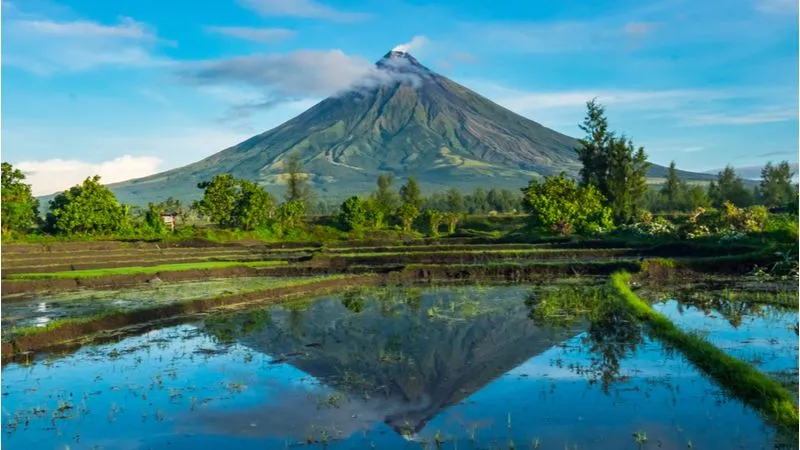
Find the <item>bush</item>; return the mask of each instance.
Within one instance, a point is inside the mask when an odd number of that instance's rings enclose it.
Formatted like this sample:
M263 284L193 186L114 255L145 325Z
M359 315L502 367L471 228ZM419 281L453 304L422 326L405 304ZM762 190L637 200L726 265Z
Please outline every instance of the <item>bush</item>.
M530 214L529 218L531 226L542 231L563 234L569 234L574 231L581 233L590 233L599 232L612 226L611 211L608 207L602 206L605 200L598 190L592 185L578 187L575 181L566 178L564 173L557 177L547 177L542 184L537 180L532 180L524 191L525 195L525 204Z

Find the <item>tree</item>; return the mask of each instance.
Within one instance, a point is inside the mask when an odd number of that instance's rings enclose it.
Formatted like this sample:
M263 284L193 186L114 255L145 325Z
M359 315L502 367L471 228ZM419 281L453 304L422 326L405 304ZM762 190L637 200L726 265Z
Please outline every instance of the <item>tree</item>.
M160 234L166 232L166 226L164 222L161 217L162 211L159 204L152 203L148 203L148 208L145 212L144 217L144 222L147 228L148 228L154 232Z
M308 207L313 197L313 192L309 184L307 174L303 172L302 162L299 153L292 153L289 157L286 163L287 185L285 197L287 203L294 202L300 202L304 204L304 209Z
M448 233L451 234L455 233L456 227L461 217L461 213L455 212L449 212L444 214L444 220L447 224L448 228Z
M203 198L197 203L197 207L200 213L209 218L210 221L223 228L233 228L235 225L234 211L236 207L238 194L237 187L237 180L230 174L215 175L211 180L198 183L197 187L204 190Z
M374 195L375 200L378 206L384 215L388 215L396 209L399 203L397 193L391 189L394 179L392 175L388 173L384 173L379 175L377 182L378 188Z
M281 226L286 227L294 227L300 224L305 213L305 204L299 201L294 201L290 202L285 202L279 206L276 212L276 217Z
M697 208L705 208L710 207L711 203L708 197L706 189L698 185L694 185L688 189L687 197L686 210L693 210Z
M635 148L632 141L624 136L617 138L614 133L608 131L608 123L602 106L594 99L587 103L587 114L580 128L586 133L586 137L580 140L581 146L576 150L583 165L580 173L582 185L596 185L611 210L616 223L627 223L639 214L647 189L646 177L649 167L643 147Z
M792 183L792 178L794 174L788 161L784 161L775 166L769 161L761 171L760 192L761 202L768 207L777 207L787 205L795 199L796 191Z
M455 188L451 188L445 193L446 199L446 211L453 213L461 213L465 211L464 199L461 193Z
M239 192L236 199L236 203L233 214L235 226L243 230L253 230L268 225L275 211L275 201L273 197L256 183L242 179L238 181Z
M664 205L665 209L674 211L678 210L685 209L687 205L687 201L688 187L684 181L680 178L677 171L675 162L673 160L668 169L666 180L660 191L664 201Z
M421 191L419 185L414 177L409 177L405 185L401 187L400 192L400 197L403 204L410 204L419 209L421 205Z
M579 125L580 129L586 133L586 138L579 139L580 147L576 148L580 160L583 166L580 172L581 181L582 185L594 185L603 193L607 191L606 186L608 167L608 155L611 142L614 138L614 134L608 130L608 122L605 116L604 107L597 102L596 98L586 103L587 113L583 123Z
M530 222L533 227L543 231L555 232L561 234L568 234L575 230L580 233L595 232L612 226L611 209L604 205L604 200L598 189L593 185L578 186L574 180L567 179L563 172L557 177L547 177L542 183L536 179L531 180L528 187L523 190L525 197L525 205L530 215Z
M364 204L358 196L352 196L342 203L340 208L339 219L340 222L346 231L362 229L366 222L366 209Z
M480 187L477 187L474 192L471 198L471 202L470 213L483 213L488 211L488 206L486 193L484 189Z
M221 228L238 228L244 230L253 230L268 224L275 211L275 201L273 197L256 183L248 180L236 178L229 174L214 176L211 181L199 183L198 188L204 189L203 199L197 203L198 210Z
M718 174L716 182L712 182L709 186L709 190L708 195L711 200L713 206L720 207L727 201L738 207L750 206L753 202L753 193L745 187L742 178L737 175L732 166L728 165Z
M419 216L419 212L416 206L410 203L403 203L397 211L397 215L400 219L403 225L403 231L410 231L413 221Z
M89 234L112 233L121 229L127 222L127 209L118 203L113 193L107 188L100 184L100 176L96 175L60 194L50 201L50 211L47 216L47 228L53 232L67 234Z
M370 199L364 202L365 213L365 217L366 225L374 229L380 229L384 227L384 220L385 214L383 210L376 200L377 199Z
M31 186L23 182L25 176L20 170L16 169L10 164L3 162L2 167L1 208L2 232L18 231L22 232L26 231L36 224L39 214L39 201L32 194Z
M423 218L424 218L424 223L428 233L434 237L438 236L439 232L439 228L442 223L444 219L444 215L438 211L429 209L425 211Z

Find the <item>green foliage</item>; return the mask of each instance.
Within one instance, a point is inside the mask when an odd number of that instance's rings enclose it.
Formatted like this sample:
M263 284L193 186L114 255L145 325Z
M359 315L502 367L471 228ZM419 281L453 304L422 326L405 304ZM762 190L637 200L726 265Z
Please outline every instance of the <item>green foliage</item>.
M26 232L36 224L38 220L39 201L32 195L31 186L23 182L25 176L20 170L16 169L10 164L3 162L2 167L2 180L0 205L2 209L1 215L3 235L10 232Z
M576 149L583 166L580 173L583 186L595 185L611 209L616 224L628 223L639 214L647 188L646 177L649 167L643 147L635 148L632 142L624 136L618 137L608 130L608 123L604 113L604 108L594 100L587 103L587 114L580 128L586 133L586 138L579 140L582 146Z
M166 225L163 221L161 217L162 209L158 205L151 202L148 204L148 208L145 214L144 221L146 226L153 232L157 234L161 234L167 231Z
M712 182L709 187L708 195L714 207L721 207L727 201L739 207L752 205L754 200L752 191L748 190L744 185L742 178L737 175L732 166L728 165L724 170L718 173L716 182Z
M198 183L197 187L204 190L203 199L197 203L197 209L212 222L223 228L233 228L235 223L234 210L236 207L238 194L237 187L237 180L231 174L224 174L215 176L209 181Z
M400 198L403 204L409 204L413 206L418 209L421 207L422 200L421 191L419 185L414 177L409 177L405 185L401 187L400 192Z
M773 167L772 162L767 163L761 172L761 178L759 191L762 203L768 207L782 207L794 202L797 194L797 190L791 181L794 174L788 162L784 161Z
M410 203L403 203L398 210L396 214L401 221L403 225L403 231L411 231L411 226L414 221L419 215L419 211L416 206Z
M309 183L307 174L303 172L302 162L299 153L292 153L287 160L286 165L285 172L287 176L286 190L285 197L286 203L298 202L303 204L305 210L312 200L313 196L313 192Z
M433 210L426 210L422 217L425 230L429 235L435 237L439 235L439 229L441 225L444 220L444 216L441 212Z
M662 202L660 209L670 211L677 211L684 210L692 207L688 205L689 201L689 189L687 185L679 176L677 171L675 162L673 160L668 169L666 180L660 191Z
M461 193L455 188L452 188L446 192L446 207L445 211L452 213L461 213L465 212L465 204L464 199Z
M107 234L117 232L127 225L127 209L118 203L113 193L107 188L100 184L100 176L94 176L58 195L50 203L50 211L47 216L47 228L56 234Z
M399 201L397 194L391 189L394 179L391 173L383 173L379 175L377 182L378 188L374 195L374 199L379 210L385 216L391 214L398 207Z
M531 180L528 187L524 189L526 205L530 215L530 223L533 227L542 231L563 234L569 234L574 231L581 233L597 232L612 226L610 209L603 205L603 197L593 185L589 185L578 187L575 181L568 179L563 173L557 177L548 177L542 183L535 179Z
M385 213L382 206L381 207L376 199L370 199L364 202L363 201L366 226L376 230L384 228L385 224L384 221Z
M340 207L339 220L345 231L358 230L363 228L366 223L366 209L364 203L358 196L352 196L342 203L341 207Z
M448 231L449 235L455 233L457 224L458 224L461 218L461 214L457 212L446 212L443 217L444 222L447 223Z
M275 202L272 196L255 183L244 179L238 179L228 174L215 176L210 182L203 182L198 184L198 188L204 189L203 199L197 203L198 210L221 228L251 230L267 225L274 213Z
M797 430L798 413L794 395L790 393L777 382L761 373L750 364L730 356L698 335L683 332L665 316L655 311L632 291L628 285L631 276L625 272L612 275L611 283L617 294L638 317L647 324L651 335L678 350L699 369L741 400L763 413L778 426L790 430Z
M279 224L283 227L295 227L301 224L305 213L305 204L300 201L288 201L279 206L276 212L276 217Z
M271 195L258 185L253 182L245 180L238 180L239 190L234 211L234 221L237 228L244 230L254 230L265 226L269 224L275 211L275 201Z

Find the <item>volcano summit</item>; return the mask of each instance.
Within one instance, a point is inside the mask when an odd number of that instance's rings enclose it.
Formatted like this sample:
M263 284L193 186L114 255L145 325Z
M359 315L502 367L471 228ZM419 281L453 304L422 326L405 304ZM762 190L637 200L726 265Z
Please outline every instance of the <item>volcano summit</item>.
M521 188L534 176L556 174L563 171L576 176L580 167L574 148L579 144L576 140L517 114L424 66L407 52L392 50L377 62L375 68L347 90L327 98L296 117L275 128L192 164L155 175L110 186L121 201L138 204L162 200L168 194L186 200L200 198L201 192L195 185L218 174L226 173L256 181L275 194L283 192L283 165L291 153L298 153L319 197L335 200L373 190L377 174L390 171L399 180L415 175L427 192L456 188L469 191L477 186ZM665 168L653 165L650 176L660 176ZM704 179L711 176L696 175Z

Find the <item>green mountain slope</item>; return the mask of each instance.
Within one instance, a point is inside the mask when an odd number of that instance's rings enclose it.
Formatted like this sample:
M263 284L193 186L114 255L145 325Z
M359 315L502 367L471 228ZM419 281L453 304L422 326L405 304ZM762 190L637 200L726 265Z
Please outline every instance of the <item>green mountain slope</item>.
M151 176L110 186L121 201L138 204L160 200L170 195L188 200L199 198L201 193L196 184L222 172L258 181L269 191L278 194L283 192L283 165L291 153L298 152L316 190L322 198L339 199L356 193L372 191L379 172L392 172L399 180L415 175L427 192L451 188L472 189L477 186L518 188L526 185L530 177L565 172L576 176L580 167L574 148L578 141L521 116L428 69L407 53L391 52L378 62L375 73L350 91L327 98L288 122L193 164ZM664 174L664 167L654 167L650 176L659 177ZM707 179L707 175L691 173L690 179Z

